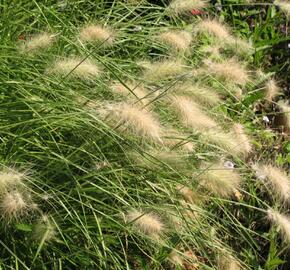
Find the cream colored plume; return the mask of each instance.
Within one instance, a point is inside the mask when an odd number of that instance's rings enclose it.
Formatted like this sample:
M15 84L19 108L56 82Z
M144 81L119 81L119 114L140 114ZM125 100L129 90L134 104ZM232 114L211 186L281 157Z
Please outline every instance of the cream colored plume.
M126 82L123 84L120 82L116 82L111 85L111 87L112 91L117 94L128 97L129 98L133 100L138 101L143 104L146 104L150 101L145 97L147 97L149 93L148 92L142 85L135 83L130 82Z
M0 193L4 192L17 186L21 184L22 184L23 181L25 177L25 174L21 172L19 172L12 168L7 168L0 171Z
M71 57L69 58L65 58L56 60L51 67L47 69L47 72L50 73L58 75L64 76L68 75L77 78L85 80L92 80L100 76L101 71L97 64L92 61L93 60L86 59L84 60L78 57Z
M227 132L220 130L209 130L205 132L202 132L201 136L201 140L207 142L205 143L216 145L229 154L234 155L238 155L245 154L245 150L239 140L237 139L237 135L236 135L231 131Z
M243 151L245 155L250 154L248 153L252 152L252 145L249 138L247 137L249 136L245 133L243 125L236 123L233 125L233 129L236 136L237 142L237 146L235 147L239 147Z
M29 206L25 199L21 193L17 191L10 191L12 192L8 192L3 196L2 201L0 204L0 206L2 213L3 217L8 220L14 219L18 219L19 218L27 212L29 208Z
M156 238L160 237L165 230L165 226L159 217L154 214L150 213L146 213L136 210L131 210L126 214L125 218L126 222L131 223L133 227L140 231L141 232L151 237Z
M175 96L170 98L171 106L173 106L178 114L180 115L181 120L183 123L185 127L192 128L198 131L201 131L210 129L214 129L218 128L218 127L217 123L204 112L201 109L192 99L186 96Z
M47 48L56 40L56 35L54 34L44 32L44 33L39 34L32 36L22 44L21 43L20 50L23 53L35 53L42 49Z
M265 94L266 99L272 101L278 94L279 96L280 89L277 84L277 82L273 79L269 79L271 80L268 80L265 86L265 90L266 96Z
M178 84L175 88L174 86L172 92L176 94L186 94L192 97L194 101L195 101L209 107L217 105L222 102L222 101L219 96L215 91L214 89L207 88L203 86L186 82L182 84Z
M197 24L197 25L195 28L197 32L202 33L206 33L211 35L224 41L227 41L232 38L229 30L228 27L214 19L206 19Z
M232 84L245 85L250 80L249 78L248 71L242 66L239 63L232 59L220 63L209 61L204 61L204 62L209 73L221 79L223 79Z
M190 48L192 41L192 34L188 32L183 30L182 31L174 30L170 30L172 31L167 31L160 34L155 38L160 42L163 43L168 46L175 50L184 52L188 50Z
M290 202L290 179L286 172L279 168L275 166L268 164L269 165L257 164L253 166L253 167L256 172L257 177L262 180L264 184L268 187L270 193L275 195L282 203L286 202Z
M107 27L100 25L96 25L90 24L92 25L87 25L82 28L79 35L80 40L84 42L101 42L106 45L112 45L114 41L116 36L115 31L110 28L111 27Z
M207 7L208 2L204 0L172 0L169 5L168 7L170 11L171 12L175 14L181 14L192 11L194 9L199 9Z
M274 3L276 5L286 14L289 19L290 17L290 2L285 0L284 1L280 0L275 0Z
M100 115L104 117L109 123L120 130L135 136L143 138L156 143L163 143L161 138L162 134L162 128L157 116L145 109L142 109L140 106L123 102L118 103L106 105L103 109L99 111Z
M290 217L280 213L272 209L268 209L267 214L269 219L273 224L273 225L277 226L280 230L283 240L289 244L290 244Z
M290 107L289 103L281 100L281 101L278 102L278 106L281 112L281 117L285 130L286 131L290 131Z
M144 68L143 74L143 78L146 80L153 82L161 80L164 80L173 77L181 75L186 71L186 66L179 60L160 60L162 61L150 62L142 62L138 63Z
M235 191L239 189L241 182L241 178L239 174L233 169L226 168L218 163L214 164L206 164L202 166L200 174L197 176L200 184L202 186L214 194L221 197L229 197L233 195Z
M224 252L218 256L217 264L218 266L218 270L241 270L243 269L240 263L235 257L231 255L226 252Z

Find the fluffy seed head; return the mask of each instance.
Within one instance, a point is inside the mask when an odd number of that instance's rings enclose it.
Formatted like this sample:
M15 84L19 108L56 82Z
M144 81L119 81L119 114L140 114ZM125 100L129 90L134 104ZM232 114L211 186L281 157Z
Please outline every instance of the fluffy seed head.
M135 84L137 83L126 82L125 85L119 82L116 82L112 84L111 88L114 93L124 96L129 97L130 99L138 101L139 100L142 104L146 104L150 101L146 98L145 98L148 94L148 93L145 88L140 85Z
M157 40L162 43L169 46L173 49L179 51L183 51L183 52L189 49L192 42L192 36L189 32L185 31L167 31L163 33L162 32L159 36L158 34Z
M162 60L164 61L159 61L151 63L149 62L143 62L139 64L145 69L143 73L143 75L144 79L153 82L170 78L171 77L181 75L184 71L185 73L185 67L183 63L179 60L174 60L176 61L170 60Z
M221 270L242 270L242 267L239 261L231 255L226 253L225 253L218 256L218 260L217 265L218 263L218 269Z
M222 40L228 40L231 36L228 28L227 27L216 20L214 19L208 19L201 21L196 27L196 31L200 32L201 33L206 33L211 35Z
M290 218L287 216L276 211L272 209L268 209L267 214L270 221L280 229L283 238L289 245L290 243Z
M71 74L68 76L73 76L73 77L85 80L92 80L100 75L100 68L94 63L90 60L88 59L84 60L80 58L76 57L72 57L74 58L66 58L55 61L52 67L48 69L48 73L51 73L64 76Z
M43 215L40 220L36 223L33 234L33 238L38 241L48 242L53 240L54 238L55 240L56 233L55 226L47 215Z
M140 211L135 210L131 210L133 211L128 212L125 218L127 222L132 223L133 226L140 231L145 234L152 237L158 237L164 232L165 228L164 224L162 222L159 217L151 213L144 213Z
M290 106L287 102L283 101L279 101L278 104L280 110L282 114L281 115L281 119L282 121L286 131L290 131Z
M195 195L193 191L189 188L185 186L181 185L177 185L176 187L177 191L181 194L186 202L193 203L196 201Z
M200 180L200 184L208 190L214 194L223 197L229 197L233 195L235 190L238 190L240 185L241 181L240 175L232 169L225 168L225 167L219 164L214 164L211 166L203 166L203 171L202 171L200 176L198 176Z
M265 88L266 96L265 94L266 99L270 100L270 101L274 99L278 94L279 96L279 92L280 90L275 80L273 79L269 79L271 80L268 80L265 86Z
M175 14L181 14L189 12L194 9L198 9L205 8L207 5L207 1L201 0L173 0L169 5L169 7L168 7L171 12Z
M155 115L147 110L141 108L137 105L130 104L126 103L116 103L105 107L101 112L108 120L112 124L118 127L124 131L128 131L132 134L154 142L160 143L162 142L161 138L162 130L161 125Z
M16 186L22 183L23 180L25 175L24 173L17 172L17 171L11 168L9 168L1 171L0 172L0 193L7 191L7 190Z
M202 132L202 140L208 143L211 143L221 148L226 152L232 155L239 155L244 153L243 144L242 146L238 140L237 140L235 135L230 132L227 133L223 131L215 130L209 130L205 132Z
M16 218L16 219L21 216L26 212L27 212L28 205L24 198L23 198L22 194L16 191L12 191L5 194L2 200L1 204L1 208L3 215L5 219L10 220L14 218Z
M109 27L105 27L100 25L87 25L82 28L79 35L80 36L80 40L86 42L104 42L104 44L108 45L112 45L115 39L115 32L111 29Z
M186 127L194 128L195 129L199 131L213 128L217 128L217 123L204 113L200 108L193 100L186 96L174 96L169 100L173 103L172 104L180 116L183 123Z
M249 81L249 77L246 70L238 63L235 60L231 59L230 60L219 63L208 61L204 61L208 71L212 74L222 79L224 79L230 83L238 84L240 85L244 85Z
M173 92L177 94L184 94L192 96L195 102L202 103L202 104L210 107L218 104L222 101L221 100L218 94L212 89L206 88L202 86L189 83L182 83L184 84L180 84L173 88Z
M276 5L284 12L286 13L284 14L288 15L286 16L290 18L290 3L288 1L276 0L274 2L275 6Z
M236 136L237 142L238 143L237 146L238 147L242 150L245 155L249 154L252 150L252 146L250 141L244 130L244 127L240 124L236 123L233 125L233 129Z
M277 167L270 165L261 165L257 164L253 166L255 170L258 177L259 178L268 186L272 194L273 191L275 195L282 203L285 202L290 202L290 181L289 176L287 176L286 172Z
M164 145L170 147L171 149L182 150L186 152L192 152L195 146L194 145L192 142L188 141L188 135L184 134L173 128L170 128L166 127L163 135L162 138L164 142Z
M175 251L173 251L169 254L169 258L168 256L170 262L175 266L179 266L182 267L183 265L183 260L181 256Z
M33 36L23 43L20 47L20 51L23 53L34 53L41 49L47 48L48 47L55 41L56 37L56 35L49 33L42 33Z

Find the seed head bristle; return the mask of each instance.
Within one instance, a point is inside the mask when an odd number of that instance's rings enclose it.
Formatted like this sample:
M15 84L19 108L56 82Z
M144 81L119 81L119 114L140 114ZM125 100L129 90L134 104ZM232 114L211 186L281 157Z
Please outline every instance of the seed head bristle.
M267 214L269 220L276 226L280 229L282 237L286 243L290 244L290 217L287 216L276 211L272 209L268 209Z
M143 78L148 81L151 82L155 82L160 80L164 80L172 77L180 75L185 72L186 68L184 64L179 60L174 60L176 61L170 60L161 60L163 61L151 62L141 62L140 65L145 69L143 72Z
M211 129L215 129L218 127L217 123L206 114L201 109L192 99L186 96L174 96L170 98L171 104L179 114L182 121L185 126L200 131Z
M218 63L210 61L204 61L205 64L207 68L208 72L222 79L225 79L227 82L240 85L245 85L249 80L249 78L247 70L239 64L239 63L232 59L229 60L222 63Z
M42 49L47 48L56 40L56 36L55 34L47 33L40 33L42 34L38 34L31 37L22 44L21 43L20 50L23 53L35 53Z
M136 229L149 236L154 238L157 237L157 238L161 236L165 229L165 226L159 217L154 214L150 213L146 213L136 210L131 210L126 214L125 218L126 222L131 223Z
M276 5L285 13L288 18L290 18L290 5L289 1L275 0L274 3Z
M28 206L29 206L25 199L21 193L16 191L10 191L12 192L7 192L3 197L0 207L2 211L3 215L3 217L7 220L17 219L25 214L28 210Z
M174 14L183 14L191 11L195 9L201 9L207 7L208 2L204 0L172 0L169 5L168 7L170 12Z
M201 174L197 177L200 179L200 185L204 187L209 191L218 196L225 197L229 197L233 195L235 190L239 189L241 183L241 179L239 174L232 169L226 168L217 163L210 166L203 165Z
M131 133L131 134L156 143L163 143L161 138L162 134L162 128L160 123L157 117L152 113L147 110L140 107L140 106L128 103L120 102L122 103L117 103L108 105L104 107L104 109L100 111L100 114L106 118L109 123L116 127L120 130Z
M84 60L78 57L70 57L72 58L67 58L56 60L53 64L51 68L48 68L48 73L64 76L68 75L74 77L85 80L92 80L99 76L101 71L99 67L92 61L88 59Z
M278 95L279 95L280 90L275 80L273 79L269 79L271 80L268 80L265 86L265 88L266 96L265 94L266 99L271 101Z
M282 202L280 203L290 202L290 181L289 177L286 173L286 172L279 168L275 166L269 165L256 164L253 166L256 173L257 177L263 181L272 193L273 192L276 197Z
M86 42L103 42L103 44L108 45L112 45L115 40L115 35L116 37L115 30L114 32L111 28L100 25L85 25L81 30L79 36L81 41Z
M189 49L192 42L192 36L189 32L185 31L177 31L171 30L173 31L167 31L162 33L157 36L157 40L162 43L169 46L173 49L178 51L182 51L184 52L188 50Z

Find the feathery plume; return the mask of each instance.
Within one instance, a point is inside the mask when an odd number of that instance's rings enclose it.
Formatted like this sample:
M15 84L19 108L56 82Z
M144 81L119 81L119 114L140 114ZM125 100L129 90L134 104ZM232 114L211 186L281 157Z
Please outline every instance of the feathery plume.
M206 88L196 84L186 83L182 84L179 84L175 87L173 88L173 92L179 94L186 94L192 96L195 101L204 105L209 106L213 106L218 104L222 101L221 100L218 94L212 89Z
M33 236L34 239L39 241L48 242L53 241L51 240L55 239L56 233L55 227L50 219L47 215L43 215L36 224L34 229Z
M281 100L281 101L278 102L278 105L280 110L282 114L281 115L281 119L285 128L286 131L290 131L290 105L286 102Z
M74 57L72 58L66 58L55 61L52 67L48 69L48 73L51 73L65 76L69 74L74 77L85 80L92 80L100 75L100 68L94 63L90 60L88 59L84 60L78 57Z
M242 270L242 267L239 261L231 255L224 252L222 254L218 256L217 265L218 263L218 269L221 270Z
M47 33L42 33L33 36L24 42L20 47L20 51L23 53L34 53L41 49L47 48L55 41L56 37L56 35L55 34Z
M282 237L283 237L286 243L287 241L289 245L290 243L290 217L287 216L276 211L272 209L268 209L267 212L268 219L281 230Z
M28 209L28 204L25 200L22 194L16 191L12 191L6 193L3 198L0 207L1 209L4 217L8 220L10 220L14 218L16 219L26 213Z
M129 130L131 134L142 137L143 139L147 139L158 143L162 142L161 138L162 130L161 124L155 115L147 110L142 108L137 105L130 104L122 102L120 103L110 104L100 111L100 114L104 116L110 123L122 130L125 131Z
M173 49L179 51L186 51L189 49L192 42L192 34L186 31L181 31L171 30L173 31L168 31L164 32L157 36L157 40L162 43L169 46Z
M7 168L9 169L5 169L0 172L0 193L7 191L9 189L21 184L24 179L25 175L24 173L21 173L11 168Z
M286 13L284 14L288 15L286 16L290 18L290 3L285 1L279 0L275 0L274 3L276 5L284 12Z
M79 36L81 41L88 42L103 42L103 44L110 45L112 45L115 39L116 34L115 33L111 28L102 26L100 25L85 25L81 30Z
M210 61L204 61L208 71L212 74L227 81L231 83L235 83L240 85L244 85L249 81L249 77L245 68L240 65L239 63L232 59L229 60L222 63L218 63Z
M220 45L218 44L214 44L216 45L208 45L204 46L201 48L201 52L205 53L210 55L211 58L217 59L221 59L221 53L222 49Z
M131 153L131 158L134 162L136 165L144 167L152 170L152 169L156 170L161 168L164 172L164 168L172 170L172 171L185 174L191 171L190 165L181 153L176 151L168 150L153 149L151 150L146 151L146 156L143 156L138 153L134 152Z
M211 35L224 41L229 39L231 36L229 29L227 27L216 20L214 19L207 19L202 21L201 21L195 28L197 32L210 34Z
M239 54L248 53L253 53L254 49L252 44L249 42L243 39L236 37L229 37L226 41L225 39L226 44L230 49L235 50L235 52Z
M119 82L116 82L111 85L111 87L112 91L117 94L124 96L128 96L128 97L136 100L137 98L142 104L146 104L150 101L146 98L145 98L148 94L148 93L145 88L141 85L137 85L136 83L126 82L125 85Z
M205 187L208 190L214 194L223 197L228 197L234 194L235 190L238 190L240 185L241 181L240 175L232 169L225 168L225 167L219 164L214 164L210 166L205 166L205 164L202 168L203 170L199 176L201 186Z
M131 223L138 230L145 234L154 238L159 238L164 231L165 229L165 225L164 225L159 217L151 213L146 213L136 210L130 210L125 217L126 222Z
M290 180L286 173L284 171L277 167L275 167L271 165L261 165L257 164L253 166L253 167L256 172L257 177L262 180L270 189L271 193L274 192L275 194L280 200L282 202L290 201Z
M193 203L194 199L194 195L193 191L189 188L185 186L181 185L177 185L176 188L179 193L184 197L185 201L192 203Z
M174 13L175 14L181 14L189 12L193 10L194 9L198 9L205 8L207 5L207 1L201 0L174 0L172 1L171 1L168 7L170 11Z
M183 265L183 260L181 256L174 250L169 254L168 258L171 263L175 266L177 266L182 267Z
M271 80L268 80L265 86L265 88L266 96L265 94L266 99L271 101L278 95L280 90L275 80L273 79L269 79Z
M144 69L143 75L144 79L150 81L154 82L159 80L163 80L171 77L180 75L185 72L186 68L184 64L179 60L161 60L163 61L151 62L141 62L140 64L145 70Z
M209 130L205 132L202 132L201 137L202 140L208 143L212 143L212 144L220 147L226 152L233 155L239 155L244 153L243 145L240 144L238 140L236 140L236 136L230 132L226 133L222 131L214 130Z
M179 113L183 123L186 127L190 127L195 129L199 131L201 130L205 130L218 127L217 123L204 113L195 102L188 97L184 96L175 96L169 99L171 100L172 104L177 111Z
M235 123L233 126L234 133L236 134L237 142L238 143L237 145L241 150L242 148L245 155L249 154L252 150L252 146L250 141L244 130L244 128L241 124Z
M166 128L166 134L163 135L162 138L164 140L164 144L167 146L172 147L172 149L176 149L179 150L179 149L183 150L187 152L191 152L193 151L195 146L194 145L192 142L188 141L188 139L186 135L181 133L174 129Z

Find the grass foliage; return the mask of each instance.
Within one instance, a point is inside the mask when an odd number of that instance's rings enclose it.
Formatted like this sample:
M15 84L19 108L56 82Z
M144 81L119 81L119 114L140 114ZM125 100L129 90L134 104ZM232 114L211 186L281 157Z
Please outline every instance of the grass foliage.
M263 56L263 42L244 40L244 22L237 18L243 11L234 11L233 1L227 1L221 11L212 5L202 10L207 13L201 16L192 15L185 6L176 1L169 6L167 1L76 1L4 1L0 3L1 18L0 67L0 212L0 263L1 269L193 269L217 269L221 270L254 269L264 270L287 269L289 228L287 213L288 186L289 146L284 135L271 130L267 120L273 121L283 115L278 129L287 132L287 106L282 110L270 111L279 99L285 99L282 91L266 90L273 73L261 72L257 68ZM266 6L267 20L285 22L287 17L276 6ZM204 6L206 1L190 1L190 5ZM255 37L262 36L262 28L255 27ZM220 21L234 21L233 29ZM208 19L205 32L201 20ZM257 170L258 163L267 173ZM283 186L277 180L282 174ZM267 108L261 112L259 106Z

